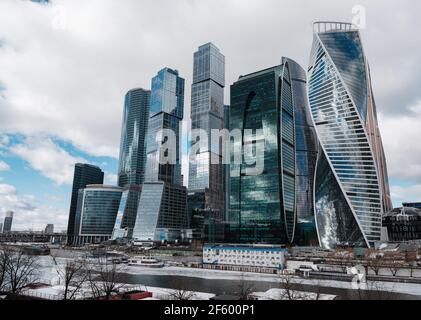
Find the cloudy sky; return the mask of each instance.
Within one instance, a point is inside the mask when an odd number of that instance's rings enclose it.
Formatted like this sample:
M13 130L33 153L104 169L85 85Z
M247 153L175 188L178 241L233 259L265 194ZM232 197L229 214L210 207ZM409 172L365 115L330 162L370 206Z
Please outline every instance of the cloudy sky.
M356 17L355 6L362 5L366 13L366 28L362 31L365 50L371 65L373 82L388 163L394 203L397 207L402 201L421 200L421 75L420 2L411 0L396 1L377 0L164 0L54 0L47 1L0 0L0 220L7 209L15 211L14 229L43 229L47 223L54 223L59 230L66 228L74 163L81 161L99 165L106 173L106 183L116 183L117 162L124 95L132 87L150 88L151 79L157 71L166 66L177 69L187 82L186 101L186 116L190 109L190 89L193 63L192 55L199 45L211 41L219 47L226 57L227 85L231 84L241 75L278 64L282 56L290 57L307 67L312 40L312 20L352 21ZM225 97L229 104L229 88Z

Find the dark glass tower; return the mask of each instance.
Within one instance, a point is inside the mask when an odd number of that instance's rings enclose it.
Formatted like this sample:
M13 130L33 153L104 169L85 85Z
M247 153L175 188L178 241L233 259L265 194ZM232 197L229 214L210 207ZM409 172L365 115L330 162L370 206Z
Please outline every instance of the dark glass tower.
M70 208L68 224L67 232L68 238L68 243L73 243L73 238L75 234L75 219L78 200L78 193L80 189L84 189L87 185L94 184L103 184L104 178L104 173L99 167L87 164L76 164L75 166L73 182L71 201Z
M79 191L80 196L78 202L75 234L76 234L74 243L77 245L82 245L88 243L100 243L111 238L117 215L122 194L122 188L113 186L97 185L89 185L84 189Z
M327 248L333 248L338 245L346 245L371 247L381 239L382 217L383 211L391 206L385 158L377 122L376 109L372 92L369 67L364 52L359 31L351 23L319 22L314 25L314 41L310 59L308 89L309 103L321 150L318 157L315 186L315 215L320 245Z
M296 231L294 243L301 246L318 245L318 240L314 214L314 209L313 192L314 186L315 168L317 160L317 149L318 145L317 138L310 111L308 104L307 91L307 79L305 70L296 62L288 58L282 58L282 64L288 63L291 76L291 81L294 100L295 112L295 124L296 144L295 148L296 156L296 199L297 221Z
M263 129L263 136L256 136L253 140L253 146L259 141L264 141L264 171L259 175L248 175L245 160L242 165L230 163L230 211L228 216L230 225L229 240L241 243L260 243L283 244L292 243L295 235L296 215L296 190L295 177L296 173L295 146L296 146L294 100L289 61L285 59L282 65L271 68L242 77L231 86L230 130L240 130L242 134L242 145L244 157L244 148L247 142L244 136L245 130L252 129Z
M125 205L122 221L120 227L127 230L127 235L130 239L134 227L141 190L141 186L145 178L146 156L146 139L149 121L150 103L151 92L140 88L130 90L125 97L123 121L121 138L118 183L120 187L124 188L127 198Z
M191 98L191 112L192 130L199 129L206 131L208 138L209 148L202 148L197 156L195 163L190 163L189 170L189 198L199 199L200 198L205 199L205 203L195 202L195 206L190 208L197 213L205 217L206 222L211 220L220 222L224 220L224 202L223 171L221 150L216 148L211 148L211 130L214 129L220 130L224 128L224 98L225 76L225 58L216 46L211 43L199 46L199 50L194 55L194 68ZM219 163L211 163L211 159L218 159Z

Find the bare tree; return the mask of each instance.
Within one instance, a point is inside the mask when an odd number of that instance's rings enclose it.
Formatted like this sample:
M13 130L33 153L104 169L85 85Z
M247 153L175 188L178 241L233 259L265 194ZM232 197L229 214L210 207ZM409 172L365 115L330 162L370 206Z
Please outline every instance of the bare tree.
M304 292L297 290L302 283L298 278L294 278L291 274L287 274L281 276L279 285L281 290L280 295L280 299L285 300L318 300L320 297L320 292L316 293L316 294L308 292Z
M380 272L380 270L384 267L384 263L382 257L378 256L374 256L376 257L370 257L368 261L368 268L374 272L376 276L378 276Z
M174 279L176 280L173 280L173 286L177 289L169 290L168 293L169 300L182 301L186 301L193 300L196 296L197 295L193 292L188 290L182 281L178 279Z
M64 287L63 296L63 300L72 300L76 299L77 295L81 290L84 285L88 280L88 273L86 263L83 261L67 261L64 267L59 265L57 261L56 257L52 256L59 278L60 282Z
M405 260L408 265L410 272L410 276L412 279L414 272L415 267L416 269L417 263L417 251L412 252L408 251L406 251L405 254Z
M123 271L116 263L112 263L106 260L98 259L97 270L93 269L89 270L88 274L88 278L91 291L93 298L100 299L110 300L113 294L119 293L120 289L124 287L124 284L121 283L122 281L120 273Z
M6 278L8 283L9 291L13 294L17 294L21 292L26 286L36 281L37 277L38 265L33 257L25 255L21 250L11 252L6 264Z
M254 291L254 286L246 281L243 273L241 276L240 282L238 286L238 294L241 300L245 301L250 300L250 296Z
M388 267L389 271L391 272L393 277L396 277L399 272L403 267L403 264L401 262L395 261L391 261L391 262Z
M4 248L0 248L0 292L2 292L5 288L7 281L7 271L8 261L10 256L10 252L8 249Z

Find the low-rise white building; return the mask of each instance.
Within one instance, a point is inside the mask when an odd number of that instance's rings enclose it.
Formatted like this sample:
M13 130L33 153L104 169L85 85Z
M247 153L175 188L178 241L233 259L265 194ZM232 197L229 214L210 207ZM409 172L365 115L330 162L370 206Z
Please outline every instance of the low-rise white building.
M203 265L228 266L239 266L263 268L284 269L285 265L285 256L288 252L286 248L280 246L264 245L239 245L235 244L231 245L227 244L206 244L203 248Z

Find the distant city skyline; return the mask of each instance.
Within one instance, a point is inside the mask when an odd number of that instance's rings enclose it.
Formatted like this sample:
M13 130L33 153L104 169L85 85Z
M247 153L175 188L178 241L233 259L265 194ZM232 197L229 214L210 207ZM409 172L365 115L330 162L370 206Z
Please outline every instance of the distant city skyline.
M356 3L352 1L320 1L316 3L267 0L265 6L259 1L245 1L240 8L234 0L227 0L222 7L213 1L203 1L199 3L159 1L144 6L137 1L128 1L118 14L111 1L98 1L91 5L69 1L59 1L66 18L64 23L55 26L51 5L27 1L3 0L0 4L0 152L0 220L6 211L15 211L13 229L20 230L28 229L43 230L47 224L54 223L56 231L66 230L74 164L80 162L99 166L105 173L105 184L117 185L118 155L124 94L131 88L138 87L150 89L150 81L157 71L166 66L177 69L186 78L185 115L190 115L193 52L203 43L212 42L226 55L227 86L237 81L239 76L278 64L283 54L289 56L306 68L312 42L311 21L325 19L350 22L354 17L352 10ZM420 134L421 112L421 69L419 61L420 48L415 42L421 22L417 17L421 5L410 1L361 1L367 12L367 27L362 33L366 54L369 58L380 127L387 159L394 206L421 199L421 170L419 163L421 152L417 139ZM165 4L164 16L158 25L152 18ZM277 14L281 9L289 6L291 19ZM185 116L182 126L186 131L190 126L189 116ZM24 22L24 29L20 28L13 16L19 16ZM183 165L184 181L188 180L188 167ZM185 165L188 144L182 146ZM225 90L225 103L229 103L229 90Z

